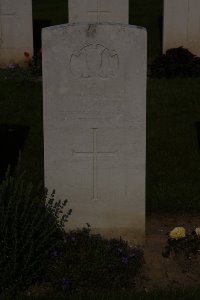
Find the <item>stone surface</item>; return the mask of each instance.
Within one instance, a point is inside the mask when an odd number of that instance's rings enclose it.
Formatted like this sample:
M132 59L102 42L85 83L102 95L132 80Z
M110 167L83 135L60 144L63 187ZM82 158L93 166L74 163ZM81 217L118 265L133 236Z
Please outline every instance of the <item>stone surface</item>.
M43 29L43 78L44 120L44 147L45 183L50 192L55 187L57 197L63 199L68 198L69 206L73 211L66 228L83 227L86 223L90 224L95 232L100 232L109 237L122 237L132 242L143 243L145 227L145 188L146 96L146 33L145 29L127 25L95 24L78 24L78 23L51 27Z
M200 0L164 0L164 15L163 38L163 53L168 49L177 47L182 46L188 49L193 53L200 56Z
M32 12L32 0L1 0L0 3L0 65L12 64L17 63L22 63L26 60L24 56L24 52L28 52L32 57L33 51Z
M68 0L68 4L69 20L70 23L77 22L108 22L128 24L129 16L129 0Z

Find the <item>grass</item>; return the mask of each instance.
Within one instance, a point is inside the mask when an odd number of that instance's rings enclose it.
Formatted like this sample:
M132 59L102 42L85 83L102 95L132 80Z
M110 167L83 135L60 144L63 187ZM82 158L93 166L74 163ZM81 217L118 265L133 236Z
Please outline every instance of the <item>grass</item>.
M58 295L36 296L33 297L29 296L20 296L14 299L17 300L72 300L169 300L167 299L176 300L189 300L191 299L196 300L200 299L200 287L189 287L187 288L169 289L157 290L147 293L142 292L138 293L134 291L107 291L89 292L85 292L81 294L75 294L71 296L65 296L57 294ZM0 300L10 300L13 298L7 297L3 297L5 298L0 298Z
M165 79L161 80L148 80L147 110L147 203L147 211L158 212L156 211L171 212L175 212L200 211L200 150L198 144L195 122L200 121L200 91L199 89L200 79L180 79L168 80Z
M32 182L36 184L41 181L43 181L43 130L42 103L42 87L41 82L36 82L28 80L21 80L17 81L13 79L12 80L0 78L0 84L0 116L1 124L10 124L25 125L30 127L30 131L24 147L24 150L22 154L21 164L22 168L26 171L28 177ZM8 79L10 76L10 74L6 74Z

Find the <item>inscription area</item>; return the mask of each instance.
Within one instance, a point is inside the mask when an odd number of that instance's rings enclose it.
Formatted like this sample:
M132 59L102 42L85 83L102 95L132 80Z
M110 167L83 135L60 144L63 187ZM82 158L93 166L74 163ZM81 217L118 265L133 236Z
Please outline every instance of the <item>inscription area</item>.
M96 0L96 9L92 10L92 9L87 11L88 16L90 16L94 17L95 21L99 23L99 22L104 21L105 21L104 17L106 16L106 19L110 19L109 18L110 11L102 7L102 1L100 0Z
M77 78L83 79L98 78L107 79L115 77L117 75L119 67L119 58L117 53L115 50L111 50L100 44L91 44L86 46L85 46L79 50L72 53L70 60L70 70L73 75Z
M109 157L117 159L119 158L119 153L117 150L112 152L99 152L97 148L97 136L98 128L92 128L93 146L93 151L91 152L78 152L74 150L72 150L72 156L75 158L85 158L92 159L93 163L93 183L92 187L93 189L93 200L98 200L98 190L97 186L98 186L97 180L98 162L98 158L101 157Z

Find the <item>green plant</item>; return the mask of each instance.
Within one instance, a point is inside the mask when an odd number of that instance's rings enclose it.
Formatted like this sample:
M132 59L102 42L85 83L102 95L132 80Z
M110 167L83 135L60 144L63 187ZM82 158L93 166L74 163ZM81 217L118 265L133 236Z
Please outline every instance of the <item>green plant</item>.
M141 249L136 247L130 247L127 242L121 239L106 239L98 234L91 234L89 224L87 228L74 230L66 233L64 246L61 252L55 252L52 257L52 263L47 280L51 282L59 290L61 289L66 292L82 290L110 289L113 288L134 288L136 275L141 271L143 260L143 253Z
M25 289L36 281L40 281L45 274L49 259L50 253L56 248L61 247L63 241L64 225L67 221L71 211L70 209L67 213L62 213L67 203L67 199L63 202L54 200L55 191L51 194L50 199L47 199L47 191L43 187L33 188L32 184L26 182L24 172L22 175L18 170L14 177L10 175L8 170L5 180L0 184L0 276L0 293L14 292Z

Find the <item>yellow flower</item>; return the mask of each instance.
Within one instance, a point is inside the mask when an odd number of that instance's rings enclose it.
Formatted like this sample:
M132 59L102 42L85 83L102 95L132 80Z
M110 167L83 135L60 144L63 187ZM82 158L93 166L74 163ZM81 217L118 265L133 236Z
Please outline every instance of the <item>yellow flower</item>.
M196 235L199 236L200 236L200 228L196 228L195 231Z
M186 234L186 232L184 228L182 227L176 227L171 231L170 231L169 235L171 239L173 239L177 240L181 238L184 238Z

